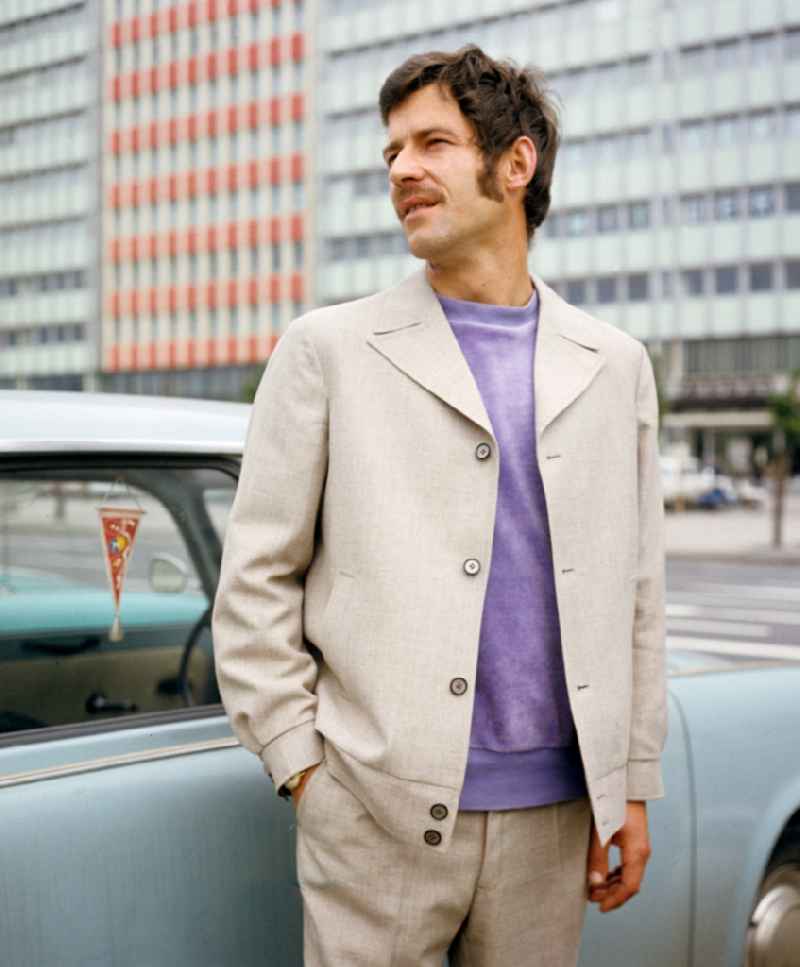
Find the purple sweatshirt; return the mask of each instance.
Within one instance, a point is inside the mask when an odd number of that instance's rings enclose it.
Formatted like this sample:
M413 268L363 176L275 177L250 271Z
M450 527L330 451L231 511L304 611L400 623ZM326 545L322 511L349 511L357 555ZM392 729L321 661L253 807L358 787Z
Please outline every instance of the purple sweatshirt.
M579 797L588 794L566 691L546 504L537 461L533 379L539 296L535 291L525 307L496 306L438 297L471 370L488 413L499 449L500 470L492 556L480 633L477 677L468 762L459 808L465 810L497 810L535 806Z

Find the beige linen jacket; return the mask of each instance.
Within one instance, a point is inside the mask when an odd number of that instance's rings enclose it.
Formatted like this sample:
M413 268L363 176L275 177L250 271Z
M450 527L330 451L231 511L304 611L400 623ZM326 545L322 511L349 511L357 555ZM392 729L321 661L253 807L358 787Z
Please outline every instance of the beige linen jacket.
M425 831L436 829L446 850L451 835L467 760L481 618L490 565L501 454L473 376L422 270L396 287L357 301L315 310L291 323L271 357L255 398L236 498L229 518L213 621L217 674L225 708L243 745L258 755L276 785L325 756L330 772L354 793L383 827L401 840L427 849ZM652 368L642 343L565 302L535 274L540 306L534 373L538 458L547 503L567 687L597 827L604 844L625 819L625 800L663 796L660 760L666 732L664 617L663 513L657 447L658 408ZM445 819L432 819L433 804L447 806ZM488 460L475 455L480 443L492 446Z

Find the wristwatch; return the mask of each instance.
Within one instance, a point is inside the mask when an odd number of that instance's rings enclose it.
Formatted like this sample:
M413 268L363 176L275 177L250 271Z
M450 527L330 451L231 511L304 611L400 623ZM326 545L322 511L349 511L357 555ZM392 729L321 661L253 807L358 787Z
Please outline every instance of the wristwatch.
M294 790L298 788L307 772L309 771L309 767L295 774L285 781L279 792L284 798L288 798Z

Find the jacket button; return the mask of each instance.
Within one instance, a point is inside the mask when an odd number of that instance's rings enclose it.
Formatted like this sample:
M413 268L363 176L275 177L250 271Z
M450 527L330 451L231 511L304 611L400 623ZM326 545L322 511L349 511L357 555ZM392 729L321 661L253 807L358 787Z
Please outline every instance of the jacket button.
M427 845L434 846L440 845L442 838L441 833L435 830L426 830L424 834L424 840Z
M432 806L430 810L430 814L435 820L440 821L444 820L447 816L449 811L445 804L437 803Z
M463 678L457 677L452 679L449 686L452 694L458 696L465 694L468 688L468 682Z
M481 442L476 446L475 453L478 460L486 460L491 454L491 446L485 442Z
M466 574L473 576L477 575L480 570L480 562L476 559L468 559L464 561L463 568Z

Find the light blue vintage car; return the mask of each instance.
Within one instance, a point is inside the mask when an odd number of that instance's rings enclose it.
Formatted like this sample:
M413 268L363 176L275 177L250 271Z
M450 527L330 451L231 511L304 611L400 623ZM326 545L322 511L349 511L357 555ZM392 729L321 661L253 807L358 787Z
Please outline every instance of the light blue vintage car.
M301 963L301 909L294 869L293 807L277 798L254 757L238 746L222 711L214 677L208 619L248 416L245 405L103 395L0 392L0 964L4 967L167 967L298 967ZM603 916L591 907L582 946L582 967L798 967L800 956L800 664L675 651L670 654L670 726L665 758L666 798L649 805L653 851L642 892L621 910ZM114 612L98 512L97 507L142 512L121 597L121 641L109 638Z

